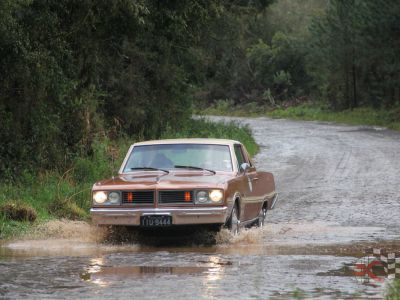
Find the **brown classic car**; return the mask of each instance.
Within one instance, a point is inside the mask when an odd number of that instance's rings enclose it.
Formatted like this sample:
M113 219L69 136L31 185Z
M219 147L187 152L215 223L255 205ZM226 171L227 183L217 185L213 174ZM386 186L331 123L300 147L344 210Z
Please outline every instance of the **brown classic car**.
M213 139L172 139L136 143L131 146L116 177L93 184L91 216L94 223L100 225L116 225L150 227L160 227L180 225L210 225L220 228L225 224L233 233L237 233L240 227L252 224L263 225L267 210L272 209L277 201L273 174L267 172L257 171L244 146L239 142L233 140Z

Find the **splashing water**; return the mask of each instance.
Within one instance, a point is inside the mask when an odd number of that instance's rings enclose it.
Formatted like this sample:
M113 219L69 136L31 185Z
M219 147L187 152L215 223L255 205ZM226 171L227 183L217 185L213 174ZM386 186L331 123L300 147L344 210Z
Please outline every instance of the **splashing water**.
M83 221L74 221L63 219L59 220L52 220L42 224L36 227L34 231L25 238L32 239L47 239L51 238L64 239L75 240L83 242L99 242L103 241L106 237L108 233L106 228L95 226Z
M156 230L139 230L127 227L98 227L82 221L58 220L53 220L38 226L32 233L20 240L7 242L0 246L0 254L18 256L34 256L84 255L104 253L148 251L185 251L189 249L196 249L204 252L239 253L243 254L258 253L295 253L304 251L319 252L318 245L325 248L331 248L332 245L352 242L358 233L361 237L377 235L378 237L383 228L361 227L346 227L331 223L317 222L293 222L269 223L263 228L252 227L241 230L239 235L234 235L227 229L222 229L218 232L205 229L181 228L165 230L161 228ZM368 240L360 239L363 243Z

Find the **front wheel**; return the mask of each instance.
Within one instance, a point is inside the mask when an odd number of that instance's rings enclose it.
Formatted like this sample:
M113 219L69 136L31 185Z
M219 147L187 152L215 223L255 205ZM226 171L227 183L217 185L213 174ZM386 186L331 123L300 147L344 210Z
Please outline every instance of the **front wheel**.
M233 210L232 208L231 218L230 216L228 227L233 235L237 235L239 232L240 225L240 221L238 217L238 214L237 205L234 205Z

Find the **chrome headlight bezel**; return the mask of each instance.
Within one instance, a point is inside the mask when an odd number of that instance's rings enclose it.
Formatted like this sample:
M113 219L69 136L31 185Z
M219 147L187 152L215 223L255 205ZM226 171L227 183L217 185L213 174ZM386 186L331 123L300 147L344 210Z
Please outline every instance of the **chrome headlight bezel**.
M224 193L222 189L204 189L200 190L196 190L195 193L195 204L222 204L224 197Z
M120 205L121 203L121 192L119 191L107 191L100 190L96 191L92 191L92 203L95 205Z

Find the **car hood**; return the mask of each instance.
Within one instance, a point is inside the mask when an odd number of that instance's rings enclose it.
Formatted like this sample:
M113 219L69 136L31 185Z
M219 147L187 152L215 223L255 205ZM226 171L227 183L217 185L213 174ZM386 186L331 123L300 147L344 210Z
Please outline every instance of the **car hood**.
M234 176L231 174L210 174L201 172L173 173L165 174L155 173L149 174L144 171L137 174L121 175L110 179L97 182L93 187L93 189L98 190L105 189L109 190L138 189L175 189L198 188L223 188L225 182Z

